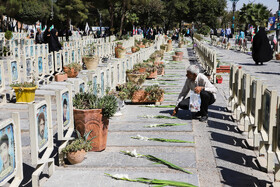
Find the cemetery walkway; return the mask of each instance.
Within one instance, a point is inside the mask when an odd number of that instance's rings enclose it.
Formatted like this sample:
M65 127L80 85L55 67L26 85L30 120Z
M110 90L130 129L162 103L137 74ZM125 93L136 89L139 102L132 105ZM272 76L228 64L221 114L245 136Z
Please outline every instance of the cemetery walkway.
M273 180L272 176L266 173L260 171L256 162L254 151L249 150L245 142L245 138L238 130L235 123L231 120L230 113L226 112L226 106L227 102L225 98L228 93L228 74L223 75L224 80L222 84L217 85L218 91L217 100L209 109L209 118L208 123L203 123L192 119L190 112L180 110L176 119L155 118L161 116L170 117L174 107L167 108L163 108L140 105L126 105L122 110L122 116L114 117L110 120L107 146L106 150L99 152L88 152L87 157L81 164L73 165L67 165L64 167L56 167L55 174L42 185L48 187L55 186L84 186L107 187L148 186L144 184L112 179L104 174L127 174L129 178L133 179L142 177L154 179L172 180L186 182L198 186L206 187L229 186L265 186L271 184ZM191 63L197 63L197 61L189 61L189 59L195 57L190 46L186 46L179 50L184 52L184 56L183 61L178 62L170 61L174 52L165 53L164 61L166 62L165 75L155 80L147 80L144 85L154 84L156 83L165 89L165 99L161 106L174 105L179 93L184 85L186 69ZM152 155L179 166L192 173L190 174L169 168L161 164L157 164L144 158L131 157L120 152L121 151L132 151L136 150L138 154ZM150 138L156 138L175 139L187 141L186 143L175 143L139 140L131 138L138 135ZM223 60L234 58L240 59L233 51L224 52L220 49L218 53L222 61ZM243 61L247 56L241 53L242 59L237 62L251 68L250 62ZM156 127L155 124L165 124L170 123L181 124L178 126L160 127ZM268 64L263 67L270 66Z

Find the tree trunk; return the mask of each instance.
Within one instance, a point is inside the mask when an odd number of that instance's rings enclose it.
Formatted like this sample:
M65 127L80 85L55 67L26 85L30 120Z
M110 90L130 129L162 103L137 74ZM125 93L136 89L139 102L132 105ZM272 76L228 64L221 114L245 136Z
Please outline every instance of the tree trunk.
M122 9L121 13L122 11L121 19L120 32L119 31L121 37L122 35L123 25L126 12L126 1L124 0L123 3Z
M111 35L115 34L114 33L114 31L112 30L114 27L114 8L110 0L110 5L108 9L110 16L110 25Z

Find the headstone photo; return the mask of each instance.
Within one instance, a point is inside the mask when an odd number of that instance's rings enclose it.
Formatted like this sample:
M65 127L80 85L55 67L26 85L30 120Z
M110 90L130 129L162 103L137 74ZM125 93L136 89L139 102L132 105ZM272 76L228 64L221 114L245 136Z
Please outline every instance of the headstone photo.
M38 149L39 151L44 149L47 145L48 141L48 122L47 109L47 105L41 105L37 110L36 116L38 135L37 133L38 139Z

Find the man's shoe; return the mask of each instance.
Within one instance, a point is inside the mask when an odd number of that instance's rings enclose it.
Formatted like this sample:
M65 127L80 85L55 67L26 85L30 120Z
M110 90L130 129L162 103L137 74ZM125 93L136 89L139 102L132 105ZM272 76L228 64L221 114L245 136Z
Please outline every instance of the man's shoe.
M198 120L201 122L207 122L208 118L208 116L203 116Z
M199 112L196 112L193 117L195 119L199 119L201 116L200 110Z

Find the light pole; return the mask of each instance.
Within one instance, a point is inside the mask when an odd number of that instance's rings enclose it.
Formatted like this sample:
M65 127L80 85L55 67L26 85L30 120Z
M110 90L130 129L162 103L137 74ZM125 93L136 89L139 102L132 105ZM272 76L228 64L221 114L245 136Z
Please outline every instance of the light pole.
M280 25L280 0L276 0L279 2L279 5L277 13L277 23L276 32L277 46L277 51L279 51L278 46L278 42L279 38L278 40L279 35Z
M234 22L235 18L234 14L236 9L236 5L239 0L230 0L233 4L232 3L233 12L232 25L231 32L233 36L234 34Z

